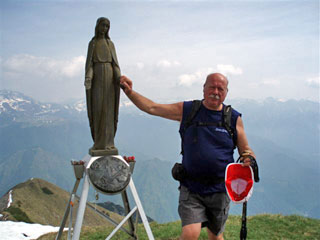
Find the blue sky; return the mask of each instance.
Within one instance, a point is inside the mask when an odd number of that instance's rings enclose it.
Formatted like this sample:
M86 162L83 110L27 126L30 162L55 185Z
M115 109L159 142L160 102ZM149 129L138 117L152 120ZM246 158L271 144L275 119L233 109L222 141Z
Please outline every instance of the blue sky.
M202 97L202 86L207 74L211 72L222 72L230 79L228 98L239 98L262 99L269 97L280 99L307 99L319 102L319 1L168 1L65 1L61 0L31 1L11 1L1 1L1 64L0 89L8 89L20 91L42 101L60 102L75 99L84 98L84 66L88 43L93 36L96 19L101 16L108 17L111 22L110 36L116 47L122 73L133 79L135 90L153 99L165 102L178 101Z

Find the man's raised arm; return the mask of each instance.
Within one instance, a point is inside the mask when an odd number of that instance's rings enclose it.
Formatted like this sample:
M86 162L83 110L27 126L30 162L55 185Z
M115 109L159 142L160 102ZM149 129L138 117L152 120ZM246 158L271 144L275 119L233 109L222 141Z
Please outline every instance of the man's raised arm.
M121 76L120 81L120 83L121 87L129 99L141 110L149 114L162 117L168 119L172 120L181 121L182 117L183 109L183 102L181 102L170 104L162 104L156 103L133 90L132 86L132 82L129 78L125 76Z

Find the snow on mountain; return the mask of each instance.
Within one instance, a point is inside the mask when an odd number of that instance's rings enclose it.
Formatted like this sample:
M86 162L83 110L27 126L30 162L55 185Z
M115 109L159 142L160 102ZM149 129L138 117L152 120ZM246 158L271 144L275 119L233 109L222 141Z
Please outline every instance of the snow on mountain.
M12 91L6 90L0 90L0 113L13 111L18 112L25 112L29 111L29 112L34 114L39 115L50 113L54 113L62 111L64 109L71 110L75 110L78 112L84 111L86 107L84 101L78 101L71 105L67 105L52 103L42 103L35 100L19 92Z
M8 209L11 205L12 201L12 190L10 190L9 193L9 195L7 207Z
M4 90L0 90L0 114L5 113L10 114L20 112L30 113L40 115L38 114L45 113L50 111L52 112L56 112L57 110L56 108L52 108L51 104L42 104L34 100L33 99L18 92Z
M27 97L22 94L18 92L3 90L1 90L0 93L0 113L12 110L17 111L26 111L26 107L31 104L32 104L33 100L31 98Z
M36 239L45 234L52 232L57 232L59 231L59 227L54 227L49 225L33 224L21 222L5 221L0 221L0 235L2 240L13 240L11 239L20 240ZM63 230L68 230L68 227Z
M79 119L79 114L82 115L86 110L85 102L82 100L69 104L45 103L40 102L33 99L19 92L12 91L6 90L0 90L0 121L3 120L14 122L34 123L41 124L49 124L64 121L67 119L73 119L76 121L83 119L80 117Z
M80 113L86 112L86 104L85 99L75 100L64 104L50 103L43 103L35 100L19 92L7 90L0 90L0 114L5 113L12 113L23 112L35 115L37 116L56 113L66 111L74 111ZM131 101L127 100L122 100L120 103L120 108L129 108L134 106Z

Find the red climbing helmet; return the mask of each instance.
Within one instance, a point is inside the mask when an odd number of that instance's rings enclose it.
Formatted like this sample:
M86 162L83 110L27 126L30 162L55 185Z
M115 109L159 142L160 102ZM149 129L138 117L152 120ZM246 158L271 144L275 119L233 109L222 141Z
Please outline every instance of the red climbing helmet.
M228 196L235 203L242 203L248 201L252 194L254 177L253 172L251 167L245 167L240 163L232 163L227 166L225 176L225 184Z

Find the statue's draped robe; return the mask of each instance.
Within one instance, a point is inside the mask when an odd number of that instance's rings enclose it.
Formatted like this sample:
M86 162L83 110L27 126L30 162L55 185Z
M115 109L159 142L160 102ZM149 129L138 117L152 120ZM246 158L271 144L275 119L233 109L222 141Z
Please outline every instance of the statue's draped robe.
M86 78L92 79L92 84L90 89L86 90L87 106L88 115L92 137L94 141L93 150L101 150L114 147L114 137L116 132L118 119L120 88L119 79L121 75L114 45L111 40L107 39L96 40L94 37L89 43L85 73Z

